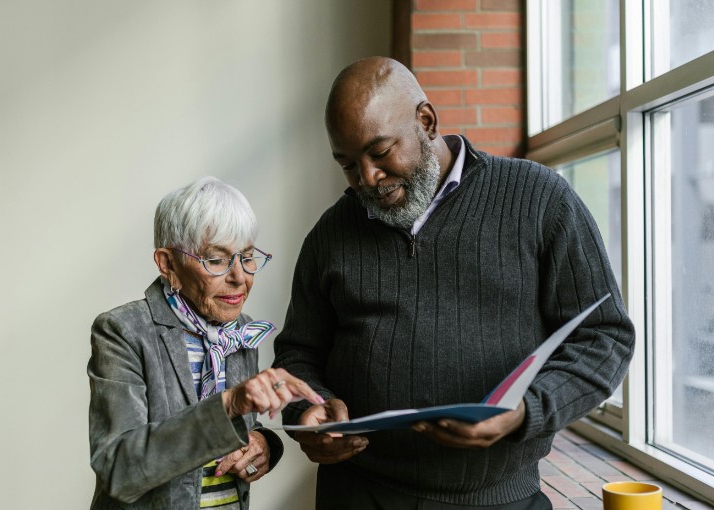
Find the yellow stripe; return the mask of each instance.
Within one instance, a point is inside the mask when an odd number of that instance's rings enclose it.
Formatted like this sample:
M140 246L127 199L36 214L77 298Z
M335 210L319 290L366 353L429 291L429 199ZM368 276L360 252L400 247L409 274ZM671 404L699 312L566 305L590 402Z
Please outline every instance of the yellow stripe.
M234 475L230 474L227 474L220 477L203 477L202 482L203 487L209 486L213 486L228 483L234 483Z
M235 502L239 502L240 500L237 495L229 497L205 502L201 500L200 508L209 508L227 504Z

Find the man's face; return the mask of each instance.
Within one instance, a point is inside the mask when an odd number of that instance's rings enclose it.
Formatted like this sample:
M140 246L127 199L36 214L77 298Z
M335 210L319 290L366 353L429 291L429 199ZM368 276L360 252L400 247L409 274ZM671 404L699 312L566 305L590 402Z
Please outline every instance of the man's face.
M329 123L328 132L335 160L341 165L349 184L357 193L363 205L374 216L392 226L409 229L417 218L426 210L436 191L440 175L439 162L424 131L416 120L416 107L411 115L400 115L389 107L381 108L377 100L363 109L342 113Z

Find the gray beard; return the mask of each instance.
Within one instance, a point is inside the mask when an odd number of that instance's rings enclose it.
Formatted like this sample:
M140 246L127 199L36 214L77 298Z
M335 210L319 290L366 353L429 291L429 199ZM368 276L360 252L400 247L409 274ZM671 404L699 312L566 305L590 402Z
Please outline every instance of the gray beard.
M429 145L423 134L419 131L421 150L420 159L412 174L411 179L403 184L405 191L405 200L403 206L393 206L387 209L381 209L370 193L358 191L357 193L362 204L372 216L391 226L404 229L410 230L414 223L427 209L434 197L437 189L440 173L440 166L436 155Z

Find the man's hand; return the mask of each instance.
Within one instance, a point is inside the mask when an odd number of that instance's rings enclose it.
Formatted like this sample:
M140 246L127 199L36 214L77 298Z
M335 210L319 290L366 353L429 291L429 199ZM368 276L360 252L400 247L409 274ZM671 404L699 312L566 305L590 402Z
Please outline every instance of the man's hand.
M473 424L450 419L442 419L435 423L431 422L417 422L412 428L417 432L423 433L439 444L451 447L464 448L487 448L502 438L515 431L522 425L525 418L525 404L523 399L515 410L503 413L478 423Z
M364 450L368 444L368 440L361 436L343 436L342 434L305 432L297 432L294 437L300 444L302 449L311 461L324 464L337 463L348 459ZM319 425L327 422L344 421L349 420L348 410L343 401L338 399L330 399L322 405L315 405L309 408L300 418L300 425Z

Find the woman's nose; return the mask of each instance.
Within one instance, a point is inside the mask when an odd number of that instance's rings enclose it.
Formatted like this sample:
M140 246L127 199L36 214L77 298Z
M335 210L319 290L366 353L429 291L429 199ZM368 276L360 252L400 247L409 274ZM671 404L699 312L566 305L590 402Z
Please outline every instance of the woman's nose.
M226 281L234 281L238 283L242 283L246 280L247 274L243 268L240 257L239 255L236 255L233 265L226 275Z

